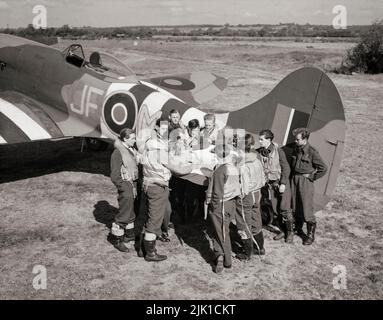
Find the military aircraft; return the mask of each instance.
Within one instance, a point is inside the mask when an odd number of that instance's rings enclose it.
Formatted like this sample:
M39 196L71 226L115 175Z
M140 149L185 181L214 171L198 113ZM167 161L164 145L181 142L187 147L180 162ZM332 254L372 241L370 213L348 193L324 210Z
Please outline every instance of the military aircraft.
M219 94L226 86L227 80L206 72L197 72L174 76L167 76L144 80L138 80L132 71L118 59L108 54L93 52L87 62L83 48L80 44L74 44L62 51L30 40L9 35L0 34L0 143L15 143L72 136L115 139L123 127L133 128L138 131L151 125L161 113L165 113L181 103L192 107L196 107Z
M82 137L116 139L121 129L128 127L136 130L140 141L144 141L149 128L153 128L157 119L166 116L171 109L178 109L185 124L190 120L196 118L203 124L204 109L200 105L221 93L227 85L227 79L205 72L196 72L173 76L163 76L139 81L132 71L114 56L94 52L87 61L81 44L74 44L62 51L30 40L0 33L0 144L15 143L65 137ZM267 128L271 129L275 135L274 141L289 151L293 142L292 129L299 127L308 127L311 131L310 142L320 153L329 168L326 176L315 182L315 209L319 210L324 207L334 189L341 162L345 136L345 119L343 107L338 91L329 77L319 69L307 67L293 72L284 78L269 94L248 106L233 112L216 113L218 126L244 129L255 135L261 130ZM193 179L193 173L186 178Z

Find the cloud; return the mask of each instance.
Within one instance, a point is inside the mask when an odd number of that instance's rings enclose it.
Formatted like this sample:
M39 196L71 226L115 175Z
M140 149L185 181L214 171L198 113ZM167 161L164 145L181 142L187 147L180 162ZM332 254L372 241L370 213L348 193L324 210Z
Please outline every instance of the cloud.
M0 1L0 10L6 10L10 8L9 4L8 3L4 1Z

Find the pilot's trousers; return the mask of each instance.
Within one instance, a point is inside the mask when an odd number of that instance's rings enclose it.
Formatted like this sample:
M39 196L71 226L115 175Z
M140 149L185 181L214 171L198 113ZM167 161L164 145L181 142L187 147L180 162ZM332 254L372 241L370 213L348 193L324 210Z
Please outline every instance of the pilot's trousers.
M242 200L239 196L236 200L236 225L239 233L242 239L251 239L252 235L255 235L262 231L262 221L260 209L260 190L247 194Z
M119 209L118 213L115 217L115 223L124 228L130 223L134 223L136 215L135 214L135 200L132 182L125 181L120 185L118 187L118 196L117 200L118 200Z
M291 189L289 183L285 185L285 191L281 194L278 190L279 185L268 181L264 188L268 188L271 202L273 210L277 215L281 215L283 220L285 221L289 220L290 221L293 219L291 205Z
M230 238L229 227L231 220L235 218L235 198L224 202L220 208L209 209L209 214L212 226L212 230L213 250L216 256L224 255L224 265L230 266L232 262L231 257L231 242Z
M145 200L146 198L147 213L145 225L145 232L152 233L157 235L161 235L161 226L164 220L165 214L168 213L170 207L169 204L169 187L152 184L144 186ZM166 220L169 221L169 219Z
M292 201L295 221L300 222L310 222L315 223L316 221L314 210L313 200L314 196L314 183L310 180L302 175L294 175L291 182L292 196L293 194Z

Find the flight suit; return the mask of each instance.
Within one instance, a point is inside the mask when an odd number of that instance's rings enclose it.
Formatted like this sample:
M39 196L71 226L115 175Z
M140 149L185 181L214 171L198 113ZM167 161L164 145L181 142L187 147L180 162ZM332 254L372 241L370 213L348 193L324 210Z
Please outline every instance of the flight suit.
M314 196L314 181L324 176L327 171L327 167L320 156L317 150L307 143L304 147L296 147L292 155L292 178L291 182L292 196L292 205L295 219L299 225L304 221L315 224L316 220L314 213L314 206L313 202Z

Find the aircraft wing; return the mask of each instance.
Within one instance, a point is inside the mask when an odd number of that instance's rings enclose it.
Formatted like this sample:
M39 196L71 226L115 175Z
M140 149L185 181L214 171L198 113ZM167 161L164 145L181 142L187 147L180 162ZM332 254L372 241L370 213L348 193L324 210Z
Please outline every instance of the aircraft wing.
M169 92L191 107L197 107L221 94L227 85L227 79L218 76L207 72L200 71L186 74L174 75L158 77L145 80L144 81L154 85Z
M12 91L0 91L0 144L29 142L32 141L59 138L64 136L62 132L45 110L46 107L39 102L22 94Z

